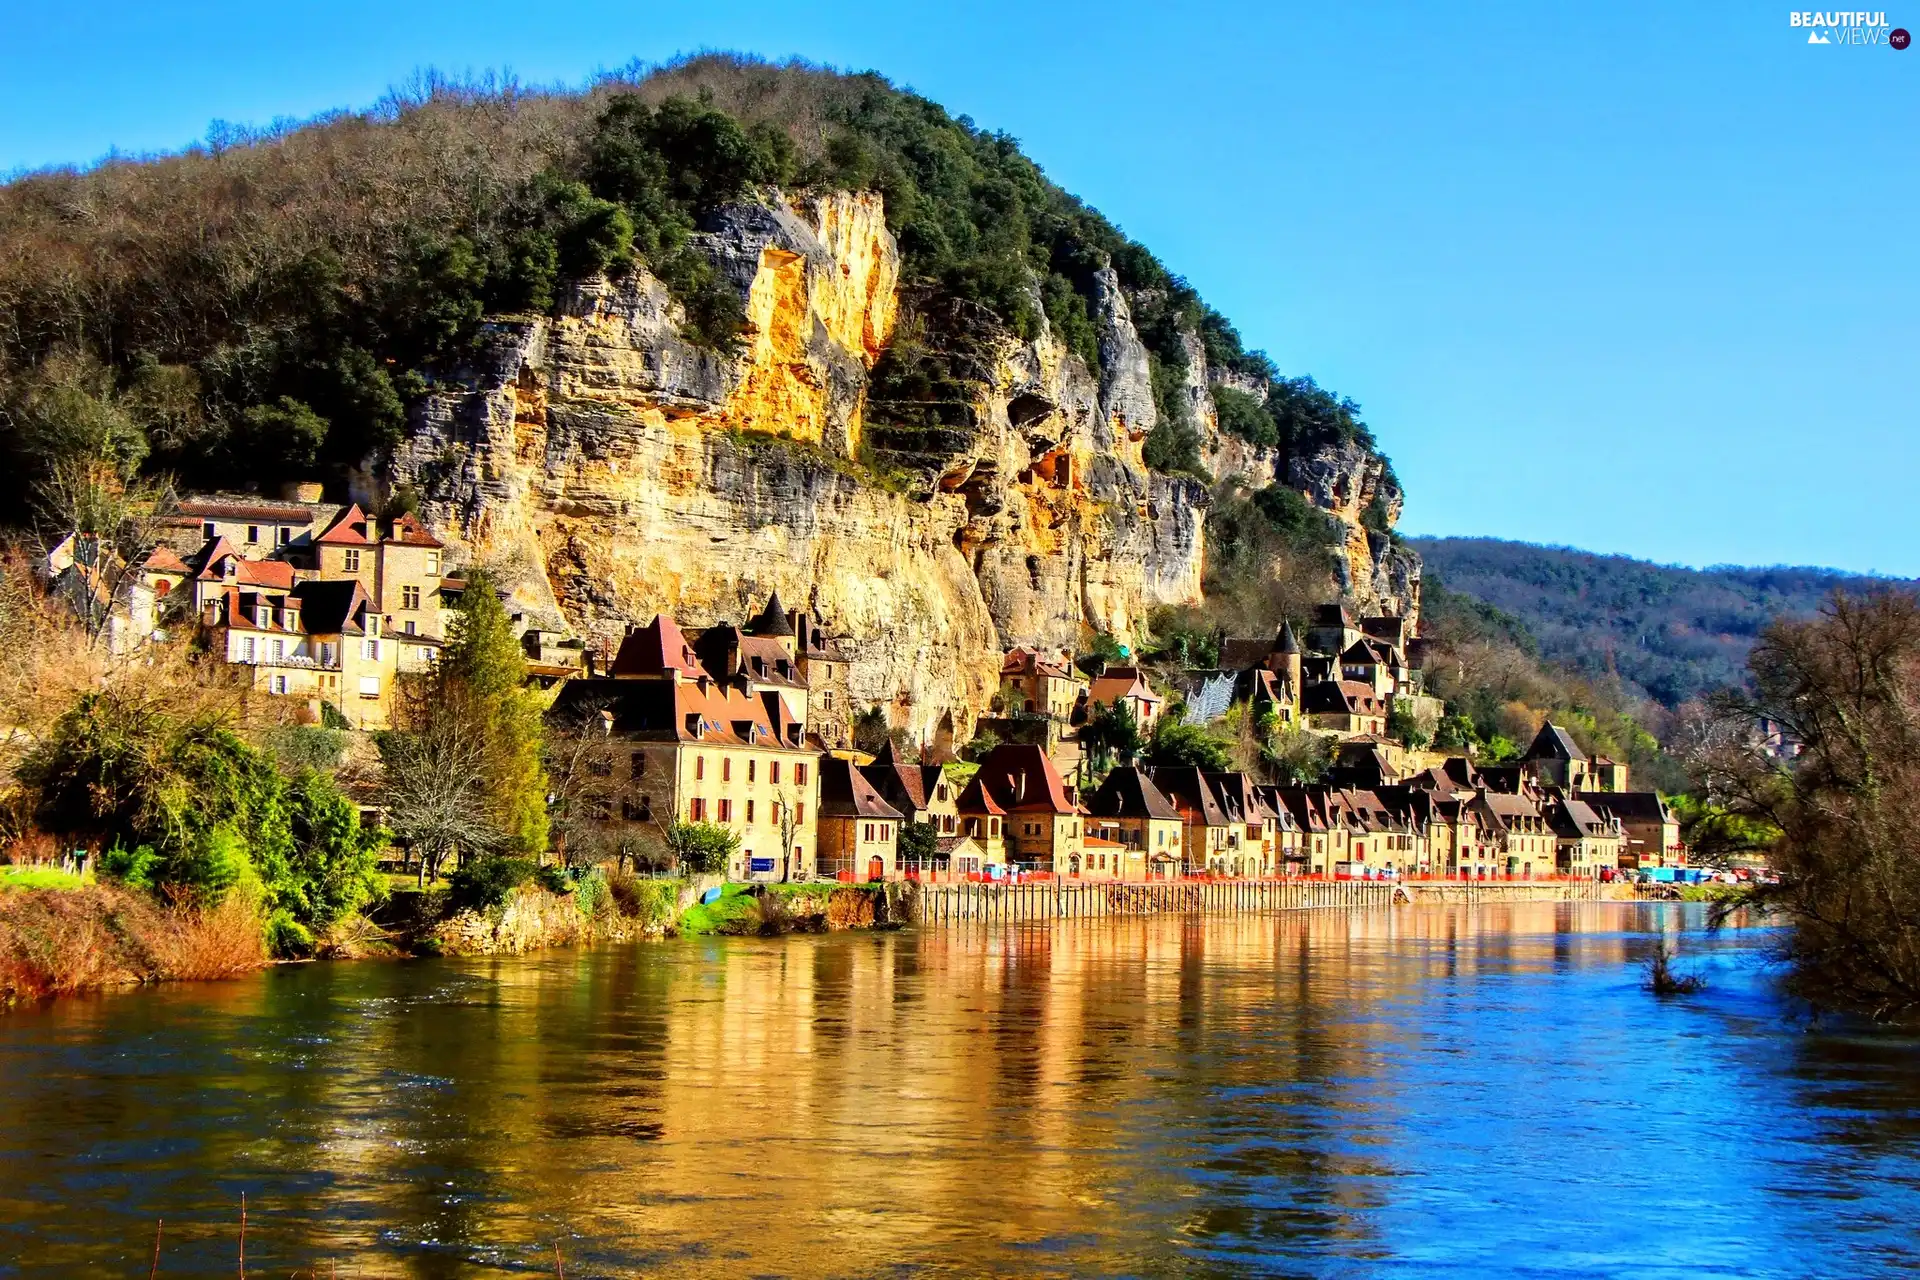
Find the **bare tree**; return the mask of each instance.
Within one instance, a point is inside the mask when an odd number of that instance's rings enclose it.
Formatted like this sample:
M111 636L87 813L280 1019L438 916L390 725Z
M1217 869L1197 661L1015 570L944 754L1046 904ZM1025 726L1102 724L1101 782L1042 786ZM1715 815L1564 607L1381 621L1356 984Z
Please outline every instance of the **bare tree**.
M784 787L777 793L776 806L777 823L780 832L783 864L783 879L791 880L798 874L799 868L795 863L796 841L802 828L797 808L799 802L797 794L792 787Z
M133 599L145 557L160 541L176 502L171 483L165 477L149 480L131 477L119 463L94 457L69 457L55 461L37 491L36 508L43 534L43 552L57 594L81 622L92 645L109 636L116 614L133 622Z
M550 828L555 849L568 864L581 864L613 860L623 864L636 853L639 842L628 831L627 815L639 809L640 792L625 758L632 750L630 741L611 735L610 703L588 700L570 707L550 722L545 745L550 794Z
M382 793L388 829L420 859L419 872L422 887L436 879L446 858L491 853L510 844L501 813L489 786L489 759L486 735L472 731L474 709L448 704L444 697L428 707L426 682L410 681L403 685L400 696L403 728L380 735L379 743L384 770Z
M1877 1017L1910 1017L1920 1012L1920 596L1884 589L1861 595L1836 594L1815 620L1774 622L1750 656L1753 692L1721 696L1717 707L1734 722L1705 736L1721 744L1702 764L1733 812L1772 823L1782 833L1771 853L1781 883L1760 888L1745 900L1781 910L1794 926L1788 948L1796 989L1819 1004L1856 1009ZM1791 757L1771 744L1762 726L1774 727L1801 750Z

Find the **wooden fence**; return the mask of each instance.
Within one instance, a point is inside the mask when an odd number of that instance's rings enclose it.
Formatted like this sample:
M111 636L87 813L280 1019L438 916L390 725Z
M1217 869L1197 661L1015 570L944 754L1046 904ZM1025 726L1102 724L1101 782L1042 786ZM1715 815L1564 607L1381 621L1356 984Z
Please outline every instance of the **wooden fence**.
M1065 918L1098 918L1155 914L1224 914L1294 910L1387 907L1396 895L1396 884L1383 881L1269 881L1200 881L1145 883L1069 883L1046 881L1011 884L974 883L918 885L913 896L915 918L924 925L963 921L1021 922Z

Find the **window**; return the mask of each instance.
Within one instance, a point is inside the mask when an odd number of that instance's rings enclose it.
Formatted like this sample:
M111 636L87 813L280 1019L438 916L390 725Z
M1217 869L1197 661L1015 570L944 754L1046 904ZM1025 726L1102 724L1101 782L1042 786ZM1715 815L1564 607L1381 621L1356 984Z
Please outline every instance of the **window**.
M753 824L754 820L754 799L747 799L745 802L744 819L745 823L749 825Z
M409 619L404 622L404 633L409 636L417 634L417 625L415 620Z
M722 763L721 781L726 782L731 781L731 759L723 756Z
M274 639L271 643L271 659L277 663L283 661L285 656L285 649L284 640ZM284 680L284 676L279 678Z
M277 529L276 538L276 544L280 546L285 546L289 544L291 540L291 529L287 527L283 526Z
M421 595L420 588L416 586L403 586L401 593L401 603L403 609L416 610L420 608L421 602Z
M356 549L347 549L343 555L343 570L350 573L358 572L360 568L360 551Z
M430 575L437 575L440 571L440 559L438 551L428 551L426 559L426 572Z
M754 782L756 777L757 763L754 759L747 760L747 769L746 780L750 783Z
M381 632L381 617L376 614L368 613L366 620L367 635L378 637Z
M255 640L252 636L243 639L241 647L242 661L251 664L255 659Z
M288 693L288 678L284 675L272 676L271 687L271 693L282 695Z
M363 656L364 660L377 661L380 657L380 641L376 639L363 640Z
M718 802L718 820L722 823L729 823L732 818L732 801L727 798L721 798Z
M646 775L647 765L647 758L644 752L633 752L631 756L631 776L636 779L642 778Z
M331 667L335 662L335 646L329 642L320 644L320 659L323 666Z
M694 776L696 780L704 780L704 756L697 755L695 759L695 767Z
M217 526L212 522L205 522L203 525L203 536L207 539L211 540L217 536Z
M247 542L251 544L258 543L260 539L259 534L259 526L250 524L247 528L247 534L246 538Z
M990 819L990 826L989 830L990 836L997 837L1001 834L1000 827L1000 819L996 817Z
M803 762L796 762L794 768L794 782L799 785L806 785L808 777L808 765Z
M780 781L781 766L779 761L770 762L770 783L777 785Z
M378 676L362 676L360 680L360 696L376 698L380 695L380 681Z
M706 820L706 802L704 798L693 798L689 804L689 820L693 822L701 822Z
M805 804L802 802L795 805L795 821L797 825L805 826Z

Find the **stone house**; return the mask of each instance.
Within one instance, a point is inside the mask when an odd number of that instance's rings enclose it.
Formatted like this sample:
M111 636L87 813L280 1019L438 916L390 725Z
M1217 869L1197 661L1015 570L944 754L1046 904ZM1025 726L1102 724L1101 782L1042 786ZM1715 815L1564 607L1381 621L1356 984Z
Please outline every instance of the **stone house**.
M1586 803L1601 815L1619 821L1622 843L1616 864L1622 869L1687 865L1687 850L1681 839L1679 823L1662 796L1654 792L1585 791L1575 793L1575 798Z
M818 871L821 876L863 882L891 879L898 873L897 840L904 813L887 803L857 767L845 758L828 756L821 759L818 822Z
M1184 823L1179 811L1142 768L1129 764L1114 767L1085 801L1088 830L1120 847L1121 878L1132 880L1173 878L1182 872Z
M1173 805L1182 820L1185 873L1227 874L1229 866L1244 858L1244 830L1221 806L1219 795L1209 782L1205 771L1189 766L1150 768L1149 777Z
M978 849L978 866L968 866L956 858L956 850L949 850L950 869L959 875L1007 865L1007 811L982 784L977 773L962 789L955 801L959 828L954 837L942 837L966 842ZM958 850L959 858L974 856Z
M804 722L793 717L779 691L754 691L743 677L721 682L705 670L675 622L662 615L625 636L606 677L575 679L560 687L552 713L560 719L601 715L607 734L629 742L630 785L637 798L616 820L661 835L672 821L715 822L733 828L742 839L729 873L738 880L790 880L811 878L816 872L819 788L818 753L806 740Z
M1090 719L1104 708L1117 702L1124 702L1132 712L1136 724L1143 735L1150 735L1164 707L1164 699L1152 690L1144 674L1138 667L1128 666L1107 667L1101 674L1093 679L1087 691L1086 718Z
M1001 744L983 759L973 781L1005 814L1004 828L1009 862L1026 870L1064 873L1082 851L1084 811L1045 752L1031 744Z
M1554 795L1546 804L1546 816L1556 838L1556 869L1562 875L1595 877L1602 870L1618 868L1623 829L1617 819L1602 814L1582 800Z
M1385 737L1389 705L1371 686L1363 683L1340 680L1310 684L1303 693L1302 712L1309 728L1346 737L1369 735Z
M1068 721L1087 684L1064 653L1059 658L1048 658L1034 648L1016 647L1005 654L1000 672L999 697L1002 714L1007 716L1038 715L1064 723Z
M1557 865L1557 837L1534 797L1524 792L1509 793L1490 790L1482 793L1484 816L1491 816L1490 830L1498 832L1502 873L1523 877L1551 875Z
M888 804L898 810L907 822L931 825L938 836L958 835L957 787L946 778L943 767L936 764L912 763L900 760L890 740L869 764L860 766L860 772Z

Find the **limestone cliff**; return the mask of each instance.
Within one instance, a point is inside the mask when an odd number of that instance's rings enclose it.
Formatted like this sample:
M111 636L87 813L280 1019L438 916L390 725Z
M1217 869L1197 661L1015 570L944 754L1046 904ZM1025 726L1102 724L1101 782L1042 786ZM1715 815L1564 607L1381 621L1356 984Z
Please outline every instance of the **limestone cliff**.
M815 610L856 656L851 689L858 702L891 707L893 722L926 739L945 725L963 741L996 683L1000 653L1010 644L1081 645L1093 630L1135 634L1157 606L1200 602L1207 488L1145 469L1140 448L1156 417L1147 355L1112 271L1096 276L1093 303L1100 367L1090 370L1047 332L1023 342L988 324L968 358L965 405L907 455L868 442L870 377L904 317L899 254L877 195L843 193L804 201L729 206L711 219L698 240L744 301L748 326L737 353L719 354L684 339L678 305L647 272L580 285L554 316L493 320L472 366L415 410L408 435L370 487L410 484L459 552L506 575L519 605L607 650L627 626L665 610L690 627L749 617L771 591ZM1362 459L1337 458L1290 478L1355 530L1380 478ZM1351 590L1370 604L1411 590L1362 530L1348 540ZM1194 413L1213 422L1203 356L1186 389ZM1237 470L1263 465L1212 433L1216 458Z
M1197 482L1148 474L1138 456L1153 405L1143 363L1118 356L1096 376L1045 334L1029 344L996 337L969 434L931 477L883 477L860 464L867 374L885 349L899 314L898 255L877 196L842 194L800 205L730 207L702 237L746 301L749 328L738 354L728 359L684 341L667 290L645 272L580 288L558 317L495 321L462 388L429 397L380 480L415 487L428 517L467 555L506 573L519 604L608 647L626 626L664 609L690 626L749 617L771 591L814 608L860 658L851 676L857 700L894 707L896 723L930 737L950 711L962 736L996 684L1000 651L1011 643L1081 644L1092 629L1131 633L1155 606L1199 600L1206 492ZM1115 345L1139 347L1117 287L1100 312Z

